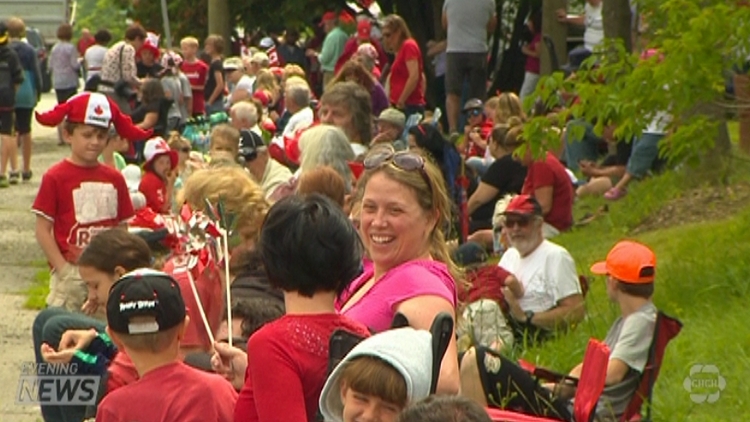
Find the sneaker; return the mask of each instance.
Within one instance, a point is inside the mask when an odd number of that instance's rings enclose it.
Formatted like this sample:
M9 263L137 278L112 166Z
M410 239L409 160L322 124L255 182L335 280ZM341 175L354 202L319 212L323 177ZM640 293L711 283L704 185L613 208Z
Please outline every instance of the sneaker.
M9 182L6 176L5 175L1 175L3 176L0 176L0 188L6 188L10 186Z
M23 182L27 182L31 180L32 176L33 175L31 170L27 171L22 172L21 176Z
M10 186L11 185L17 185L19 182L20 176L19 172L10 172L8 177Z

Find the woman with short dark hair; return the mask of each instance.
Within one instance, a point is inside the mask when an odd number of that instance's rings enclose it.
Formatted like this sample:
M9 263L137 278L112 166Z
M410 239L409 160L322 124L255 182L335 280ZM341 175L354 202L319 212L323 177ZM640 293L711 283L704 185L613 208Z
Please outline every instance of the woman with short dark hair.
M283 290L287 315L264 326L249 338L247 352L247 374L235 410L235 420L273 420L282 412L286 421L314 421L318 412L318 400L327 376L329 339L334 331L342 329L365 338L369 333L365 326L335 313L334 300L360 271L363 247L356 230L338 205L318 193L304 196L291 196L281 200L271 207L261 230L258 248L271 285Z
M140 24L132 24L126 29L124 39L114 44L106 53L102 62L101 79L98 90L112 99L124 113L130 113L131 109L130 102L130 96L141 85L141 81L137 78L136 53L142 46L147 36L145 29Z

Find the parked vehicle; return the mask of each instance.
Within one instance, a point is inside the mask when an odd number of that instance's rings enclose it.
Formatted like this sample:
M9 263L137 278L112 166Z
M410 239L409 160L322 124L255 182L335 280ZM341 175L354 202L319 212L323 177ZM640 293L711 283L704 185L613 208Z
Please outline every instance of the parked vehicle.
M42 92L46 93L50 91L52 87L51 84L51 75L48 62L48 49L43 36L36 28L30 27L26 27L26 38L29 44L36 49L42 77Z

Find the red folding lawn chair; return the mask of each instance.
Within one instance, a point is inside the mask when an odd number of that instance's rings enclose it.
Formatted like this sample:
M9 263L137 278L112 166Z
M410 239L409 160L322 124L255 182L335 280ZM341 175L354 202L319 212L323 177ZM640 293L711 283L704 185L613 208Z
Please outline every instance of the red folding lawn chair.
M658 311L653 338L649 351L649 358L642 374L638 389L629 404L620 420L622 422L633 422L637 421L646 422L651 422L651 408L653 388L660 371L665 351L669 342L678 335L682 328L682 323L678 320L660 311ZM640 414L644 402L646 402L645 415Z
M682 322L658 310L652 342L650 346L648 360L640 379L639 386L624 413L620 418L618 422L651 422L651 407L653 388L660 370L667 344L678 335L682 328ZM565 381L574 384L582 382L568 376L544 368L536 367L528 362L519 359L519 365L534 376L538 378L553 382ZM641 412L644 402L648 403L645 409L645 415ZM579 419L576 415L576 421L588 419ZM576 393L576 404L579 397ZM601 391L596 397L597 401ZM581 380L585 380L582 375Z
M575 396L574 409L574 417L576 421L583 422L591 421L599 398L604 388L606 376L606 370L609 359L610 351L607 345L600 341L591 338L588 344L583 361L584 363ZM549 422L557 420L544 417L531 416L510 411L497 409L486 409L493 422Z

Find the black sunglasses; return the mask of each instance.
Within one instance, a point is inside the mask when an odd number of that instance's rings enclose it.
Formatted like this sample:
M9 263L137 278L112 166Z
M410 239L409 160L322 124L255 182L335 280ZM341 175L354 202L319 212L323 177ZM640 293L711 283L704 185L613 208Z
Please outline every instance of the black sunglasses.
M503 222L504 227L508 228L512 228L517 225L520 228L524 228L528 227L531 222L531 218L524 217L518 218L510 218L506 217L504 223Z
M383 147L371 150L369 154L365 159L363 163L365 170L370 170L378 168L386 164L390 164L401 170L408 171L418 171L424 180L431 192L433 188L430 179L425 170L425 159L421 155L408 151L401 151L397 152L390 146L383 146Z
M479 116L483 113L483 111L479 109L470 109L472 110L467 110L466 113L467 114L474 117Z

